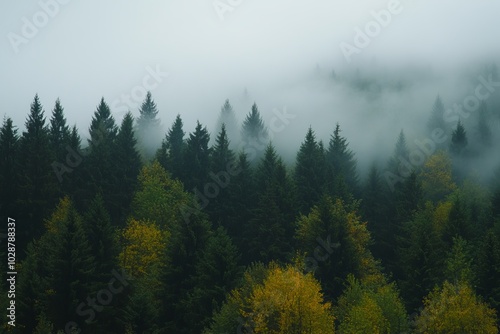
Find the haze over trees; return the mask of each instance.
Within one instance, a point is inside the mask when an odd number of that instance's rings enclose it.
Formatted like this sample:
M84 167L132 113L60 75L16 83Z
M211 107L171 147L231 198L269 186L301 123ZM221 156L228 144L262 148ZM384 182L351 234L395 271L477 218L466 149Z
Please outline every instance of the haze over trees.
M193 128L185 127L182 110L170 113L174 121L163 133L158 108L150 91L139 108L126 114L118 125L109 105L103 97L89 114L90 124L68 125L63 100L57 99L49 116L45 113L41 96L33 96L23 131L6 115L0 129L0 214L17 220L18 289L16 293L17 319L13 333L54 333L79 329L84 333L403 333L454 333L467 332L498 333L500 302L500 162L497 152L500 145L500 105L497 99L483 101L471 117L447 120L448 101L440 94L421 104L428 112L425 120L411 128L395 128L393 138L375 159L361 155L351 144L367 137L347 135L341 121L326 125L327 134L305 125L292 155L275 142L276 128L254 102L246 101L245 119L239 125L236 108L226 99L220 108L212 105L214 120L218 117L214 131L198 120ZM374 79L373 83L339 71L323 80L347 82L361 92L386 86ZM1 294L6 296L7 284L0 283ZM368 167L359 163L371 158ZM2 297L0 307L8 306ZM0 233L7 233L3 224Z

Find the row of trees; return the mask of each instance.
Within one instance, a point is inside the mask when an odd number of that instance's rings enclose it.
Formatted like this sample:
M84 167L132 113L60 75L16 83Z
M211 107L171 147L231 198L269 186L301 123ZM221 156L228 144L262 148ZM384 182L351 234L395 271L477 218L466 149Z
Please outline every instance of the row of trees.
M18 223L17 248L26 252L20 255L17 332L47 333L79 327L85 332L143 332L210 333L239 332L282 333L328 332L374 332L399 333L414 329L424 332L497 332L495 311L500 309L500 186L489 190L455 172L456 154L443 150L435 152L420 168L402 173L401 157L410 159L404 131L399 135L393 154L383 171L374 164L364 182L358 176L355 156L337 123L326 147L310 127L298 151L294 168L287 167L269 140L266 127L255 104L241 128L243 147L256 149L254 154L235 150L228 137L236 132L229 101L221 109L220 130L212 146L207 129L199 123L186 139L180 114L168 131L160 148L153 154L144 135L159 125L156 106L149 93L136 123L129 113L117 126L106 103L102 99L93 115L87 145L83 148L76 126L68 128L61 103L57 101L48 125L37 95L33 101L24 132L20 136L8 117L0 130L2 217L15 217ZM385 175L400 175L390 188Z

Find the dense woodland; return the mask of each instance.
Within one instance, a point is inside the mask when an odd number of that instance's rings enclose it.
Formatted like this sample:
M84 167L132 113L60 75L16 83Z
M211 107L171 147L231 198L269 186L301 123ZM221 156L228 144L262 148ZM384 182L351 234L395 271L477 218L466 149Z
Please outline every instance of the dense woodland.
M4 325L0 330L18 333L316 333L498 333L500 303L500 164L493 168L484 183L472 171L484 156L498 156L500 141L500 103L497 95L483 102L469 119L445 123L445 103L439 96L423 106L428 110L425 138L433 138L436 128L450 135L419 164L412 163L413 146L402 131L394 140L393 154L382 164L374 163L367 173L360 173L355 153L342 133L342 124L331 124L330 138L319 138L311 127L304 134L293 165L285 162L272 142L257 105L249 106L246 118L239 125L229 100L223 104L214 134L199 122L189 134L184 127L181 113L157 145L150 144L160 130L159 110L149 92L136 119L129 112L118 125L104 98L97 104L85 141L80 138L81 128L67 124L63 105L58 99L50 112L45 112L40 97L34 96L22 133L7 115L0 130L0 209L3 223L10 216L17 222L16 246L17 250L16 327ZM3 273L7 272L5 238L2 242L0 268ZM6 310L7 282L2 279L0 308ZM488 74L498 80L495 69ZM2 223L0 232L5 234L6 224Z

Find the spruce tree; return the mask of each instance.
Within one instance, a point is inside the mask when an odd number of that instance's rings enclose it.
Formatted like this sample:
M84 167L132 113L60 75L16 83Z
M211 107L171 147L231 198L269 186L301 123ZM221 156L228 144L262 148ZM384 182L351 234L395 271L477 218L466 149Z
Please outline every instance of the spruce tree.
M184 173L184 157L186 146L184 139L185 133L183 130L183 123L179 114L178 114L172 126L168 131L160 149L157 151L156 158L164 168L170 172L173 178L179 179L183 179Z
M429 120L427 124L428 129L431 133L436 129L442 129L444 132L446 129L446 125L444 119L444 106L441 99L439 95L438 95L434 103Z
M152 158L158 148L161 141L161 129L160 120L157 118L158 112L156 104L152 98L151 92L148 91L146 96L139 110L140 115L137 121L137 133L138 145L140 148L140 152L144 160L148 160Z
M357 194L358 181L357 162L352 151L348 147L348 143L346 138L340 135L340 125L337 123L333 134L331 135L328 148L326 152L326 157L327 163L331 170L330 176L333 174L333 181L329 180L330 184L334 184L330 191L332 195L344 198L338 189L345 187L350 194Z
M210 177L219 189L218 195L209 203L207 210L212 222L224 226L227 230L228 226L228 217L227 213L230 209L230 188L232 185L232 177L229 173L234 167L235 159L234 154L230 148L230 143L227 136L225 124L223 124L220 132L216 139L216 143L212 148L210 175Z
M298 154L297 152L295 171L294 175L299 201L300 209L303 214L306 214L313 205L318 201L325 189L325 170L326 170L324 154L323 150L317 142L313 131L310 126L309 128L304 141L301 145Z
M256 164L260 158L269 141L269 134L255 102L252 107L251 112L247 115L242 124L241 135L244 148L250 156L249 155L249 159Z
M468 143L467 136L465 129L460 120L459 120L456 128L452 133L451 143L450 147L450 151L454 154L458 155L464 150Z
M32 104L30 113L25 124L26 130L22 135L20 140L18 177L19 179L19 207L23 209L20 219L25 225L17 230L18 246L20 248L26 247L28 241L40 237L43 231L43 219L48 215L49 211L56 203L59 184L53 170L51 165L54 161L54 153L50 145L49 134L49 130L45 124L44 112L37 94Z
M136 148L137 142L134 135L133 126L133 116L128 112L123 119L116 140L116 161L118 176L120 181L117 185L116 191L113 197L113 205L115 210L117 210L117 216L120 222L124 225L125 221L137 184L137 179L141 166L141 162L139 154Z
M239 139L238 128L238 123L236 118L235 113L228 99L227 99L221 109L216 125L216 133L218 133L222 130L222 126L224 123L226 130L228 139L231 143L231 148L234 148L238 146Z
M57 161L64 162L67 153L66 146L69 142L70 136L70 130L68 125L64 116L64 110L59 99L57 99L52 114L50 121L49 137L51 145L55 151Z
M6 221L9 216L17 217L17 213L15 205L18 197L18 187L19 149L19 139L16 127L14 126L11 118L4 118L3 124L0 130L0 215L0 219ZM2 225L1 232L2 233L4 229Z
M210 136L206 127L202 127L201 123L198 121L194 132L189 134L187 142L186 152L184 158L184 173L183 182L188 190L192 190L197 187L201 193L208 180L210 156L210 150L208 146Z
M93 116L89 130L90 139L88 139L89 149L88 157L84 160L85 166L85 178L87 178L83 202L84 206L88 206L95 193L101 192L105 202L108 206L114 224L118 224L120 216L116 206L112 207L115 203L115 197L118 186L121 181L118 175L119 166L115 164L117 156L117 138L118 128L107 104L102 98Z
M480 107L478 111L477 120L477 136L481 145L484 147L490 147L492 144L492 134L489 123L488 114L486 103L483 100Z

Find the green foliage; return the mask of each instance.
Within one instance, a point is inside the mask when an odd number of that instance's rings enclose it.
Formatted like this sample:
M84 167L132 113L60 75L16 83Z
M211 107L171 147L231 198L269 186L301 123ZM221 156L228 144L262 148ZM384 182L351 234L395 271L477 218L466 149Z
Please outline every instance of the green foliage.
M168 131L160 149L156 152L156 157L159 162L166 170L170 172L173 178L178 179L183 179L184 173L184 157L186 145L184 139L185 132L183 130L183 123L180 115L177 115L172 127Z

